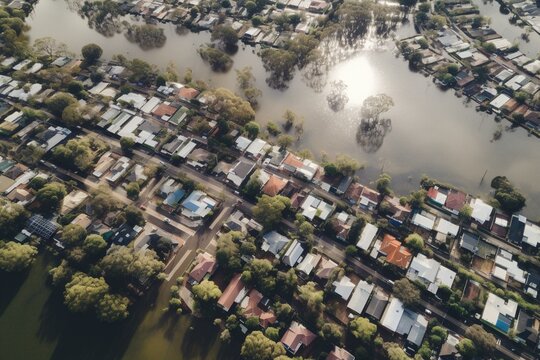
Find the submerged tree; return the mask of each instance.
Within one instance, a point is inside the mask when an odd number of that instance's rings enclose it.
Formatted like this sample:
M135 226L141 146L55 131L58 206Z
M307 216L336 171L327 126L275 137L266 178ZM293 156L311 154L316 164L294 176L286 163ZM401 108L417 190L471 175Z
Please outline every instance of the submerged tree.
M337 81L333 81L331 84L331 88L330 92L327 96L327 101L330 108L331 109L336 112L343 110L345 106L348 102L349 98L346 92L348 86L341 80Z
M391 120L382 118L381 115L389 111L394 104L393 99L389 96L385 94L376 94L378 95L371 96L364 100L361 110L361 121L356 133L357 141L366 152L375 152L382 146L385 136L391 129Z

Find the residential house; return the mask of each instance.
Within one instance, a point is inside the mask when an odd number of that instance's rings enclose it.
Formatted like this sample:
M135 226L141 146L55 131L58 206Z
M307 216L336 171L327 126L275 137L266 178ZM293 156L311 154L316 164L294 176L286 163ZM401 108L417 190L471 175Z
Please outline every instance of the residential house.
M503 213L497 212L496 211L493 217L493 221L491 225L490 232L495 235L501 238L505 239L507 235L509 224L509 220L510 220L509 216Z
M65 196L62 203L60 214L64 215L70 212L82 204L89 197L88 193L81 190L74 190Z
M378 251L386 257L386 262L391 264L403 270L406 270L410 263L412 258L412 255L408 249L401 245L401 244L397 239L390 235L386 234L384 237L382 242Z
M474 254L478 252L480 240L480 236L464 231L462 234L460 241L460 248L468 251Z
M351 295L351 294L355 287L355 285L348 276L342 276L339 280L335 280L332 284L334 288L334 293L340 296L343 300L348 301L348 300Z
M258 291L253 288L243 300L240 305L243 310L243 314L246 318L255 317L259 318L259 322L262 328L266 328L270 325L276 322L277 318L273 311L269 309L267 305L263 305L264 299L263 295Z
M460 211L466 203L467 199L467 195L465 193L458 190L453 190L453 189L448 192L444 206L444 208L454 215L458 215Z
M293 175L307 181L311 181L315 176L319 170L320 166L314 162L308 159L302 159L292 153L288 153L281 164L280 169L285 172Z
M316 268L320 261L322 256L320 254L308 253L304 258L296 267L297 270L301 272L307 276L309 276L313 270L314 269Z
M277 195L284 189L288 182L289 181L285 179L273 174L271 174L269 179L268 180L264 185L262 189L262 192L267 195L272 197Z
M306 197L301 206L302 211L302 215L311 221L317 218L321 221L326 221L334 210L334 206L310 194Z
M30 202L34 197L33 194L24 188L20 186L13 190L7 195L7 199L14 203L18 203L18 204L23 206Z
M360 208L366 211L373 212L379 203L380 194L374 190L371 189L365 186L364 186L361 193L359 202L358 204Z
M451 289L456 276L455 272L441 265L437 260L428 258L422 254L418 254L412 261L406 276L412 281L419 281L425 285L428 291L436 295L439 287L442 285Z
M212 275L217 268L217 264L216 260L213 255L206 252L202 252L197 255L196 260L196 264L189 273L188 282L192 286L201 282L205 278Z
M538 291L540 288L540 274L534 271L530 271L527 276L527 279L525 288L525 292L535 299L538 297Z
M271 146L265 141L261 139L257 138L253 140L245 150L245 156L252 159L256 161L260 159L260 158L264 156Z
M57 223L47 219L40 215L33 215L27 222L25 228L28 232L32 234L40 237L44 240L48 240L57 232L60 227Z
M114 158L112 153L108 151L102 155L98 161L96 166L92 174L95 177L99 179L100 178L106 173L108 172L115 162L116 159Z
M427 192L426 199L427 202L436 206L442 207L444 206L446 202L448 197L446 189L442 189L438 186L432 186L434 187L429 188Z
M405 310L403 304L398 298L392 297L381 318L380 323L382 326L393 332L397 331L402 317Z
M527 223L527 219L524 215L514 214L511 219L509 229L507 236L509 241L519 246L522 243L525 229Z
M433 230L435 224L436 216L424 211L417 213L415 213L412 218L411 221L412 224L421 228L425 230L429 231Z
M414 323L410 329L407 333L406 344L406 351L411 355L415 353L421 346L428 327L428 321L424 316L417 314L416 318Z
M493 207L487 204L480 199L476 198L475 199L471 199L470 204L472 211L471 218L480 225L485 225L489 228L494 210Z
M121 179L127 171L131 164L131 160L128 158L122 155L110 169L108 176L107 175L105 179L112 184L115 184L121 180Z
M385 196L384 201L387 206L386 211L388 211L388 216L390 223L396 226L402 226L403 222L407 220L411 212L411 209L409 205L401 205L399 198L395 196L389 197L391 196Z
M372 295L365 312L368 317L377 322L379 322L383 315L389 301L389 295L385 293L382 289L377 288L373 291Z
M436 220L435 230L437 233L443 235L444 239L446 236L450 236L455 237L458 235L460 227L449 221L442 218L438 218L437 222Z
M232 279L222 294L218 301L218 306L222 308L225 312L229 312L229 311L233 305L241 303L247 292L246 288L244 284L241 279L241 274L236 274Z
M51 126L35 136L35 140L31 141L28 145L36 145L40 147L45 150L45 153L49 151L68 137L72 133L69 129L58 126L58 127Z
M246 181L246 180L255 168L255 163L243 159L239 160L227 174L227 182L236 188L240 188Z
M370 223L366 223L359 237L359 239L356 245L357 247L366 252L368 251L377 235L378 231L378 227Z
M253 141L248 138L243 136L239 136L235 141L235 146L239 151L243 153L248 147L251 143Z
M540 332L540 319L534 315L528 313L522 309L519 313L517 320L514 326L514 339L532 348L537 348L540 344L539 342L540 338L539 336Z
M284 255L282 259L283 263L289 266L290 267L294 267L301 259L301 257L304 251L304 249L301 244L298 240L294 240L290 245Z
M355 220L355 217L343 211L335 215L331 220L331 224L336 234L336 239L343 241L347 241L348 239L350 230Z
M192 222L194 226L198 226L202 225L203 219L207 217L217 206L217 201L212 198L205 193L199 190L195 190L182 202L181 207L181 214Z
M330 259L326 258L323 257L321 261L318 269L315 276L322 280L329 279L332 274L334 270L334 269L339 265Z
M123 246L127 245L137 238L142 232L143 228L137 225L133 226L126 223L124 223L120 228L116 230L109 240L109 242L113 243L117 245L123 245Z
M281 339L281 342L287 351L295 356L302 346L307 347L316 339L316 335L310 331L303 325L295 321L293 321L288 329Z
M457 360L462 358L457 348L457 344L459 343L460 339L457 335L453 334L448 334L447 338L444 344L442 345L438 355L438 360Z
M489 325L506 334L507 334L512 327L512 323L516 317L518 308L517 302L510 300L506 301L493 293L489 293L488 298L484 307L484 310L481 317L482 321Z
M361 280L356 286L348 303L347 308L355 312L356 314L361 315L369 300L375 286L365 281Z
M496 278L506 282L511 279L525 286L527 279L527 272L519 268L519 263L511 258L513 258L512 254L500 248L499 253L495 258L495 264L492 271L492 275Z
M276 258L279 258L279 255L282 250L290 241L290 239L278 233L278 232L274 230L263 235L263 243L261 247L263 251L272 253Z
M337 346L334 346L334 349L330 352L326 358L326 360L355 360L355 357L350 353L346 350Z
M344 196L345 200L350 204L348 205L354 206L360 201L360 197L362 193L363 189L362 185L356 182L353 182L349 187L345 193Z
M85 230L89 228L92 223L92 219L86 214L84 213L80 213L82 214L78 214L71 222L72 225L76 225L80 226L85 229Z

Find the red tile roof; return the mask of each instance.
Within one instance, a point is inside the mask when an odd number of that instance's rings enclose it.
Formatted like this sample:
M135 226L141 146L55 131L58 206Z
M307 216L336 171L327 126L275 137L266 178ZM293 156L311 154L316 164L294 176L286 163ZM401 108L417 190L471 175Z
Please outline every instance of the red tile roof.
M363 190L363 186L360 184L355 182L350 185L348 189L344 195L347 199L353 201L351 202L357 203L359 200Z
M251 290L246 299L242 304L244 311L244 316L248 317L252 317L254 316L259 318L261 326L265 328L269 325L275 322L277 318L272 311L263 311L258 305L264 296L259 292L256 289Z
M184 87L179 90L178 95L186 99L192 99L198 96L199 95L199 91L195 89L187 87Z
M224 310L228 311L233 305L236 298L244 288L244 284L241 279L241 274L236 274L230 282L225 290L223 291L222 295L218 301L218 303Z
M167 116L172 116L176 111L178 109L170 105L162 103L163 104L158 105L152 112L152 114L158 117Z
M269 196L275 196L279 194L283 189L286 185L288 181L279 177L275 175L271 175L270 179L267 181L262 190L263 193Z
M216 269L217 265L215 258L210 254L205 252L198 254L197 259L197 264L193 268L189 275L193 279L199 283L207 274L211 274Z
M294 355L302 345L309 346L313 341L316 337L316 335L310 331L304 326L300 324L295 321L291 325L287 331L282 337L281 341Z
M384 237L379 250L382 253L386 255L386 261L391 264L403 269L406 269L412 259L412 255L405 247L401 246L401 244L397 239L390 235L386 234Z
M448 209L459 211L465 204L467 195L464 193L460 191L456 190L450 190L447 196L446 202L445 205Z

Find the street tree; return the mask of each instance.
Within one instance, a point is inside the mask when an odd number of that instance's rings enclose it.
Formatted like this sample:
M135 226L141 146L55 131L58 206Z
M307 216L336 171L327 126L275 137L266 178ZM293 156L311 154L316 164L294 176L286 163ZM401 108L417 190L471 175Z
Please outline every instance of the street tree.
M497 344L496 339L494 335L486 331L481 325L476 324L467 328L465 336L473 342L476 348L479 355L483 356L488 357L493 354L496 348Z
M416 285L406 278L402 278L394 283L393 288L393 294L399 299L407 306L411 306L417 303L420 299L420 291Z
M130 302L128 298L117 294L106 294L98 301L96 309L98 319L104 322L111 323L123 320L127 318L129 314L128 308Z
M133 148L135 144L135 140L131 137L123 137L120 139L120 143L121 147L123 153L129 156L131 156L132 152L133 152Z
M262 195L259 199L257 203L253 208L253 215L255 219L267 229L273 229L283 218L283 213L290 207L291 203L289 198L280 195L272 197L266 195Z
M70 311L75 312L86 312L95 308L98 303L109 290L109 286L102 277L99 278L93 277L78 271L66 285L64 296L64 301Z
M138 182L134 181L126 185L126 188L125 188L127 196L131 199L135 200L136 199L139 197L140 190L140 186Z
M280 356L285 354L285 349L281 344L273 341L268 338L260 331L254 331L247 336L241 348L241 355L244 360L273 360Z
M7 272L18 272L27 269L32 263L34 261L37 254L37 249L32 246L11 241L1 245L0 243L0 270Z
M456 347L458 351L462 356L465 360L470 360L475 358L477 354L477 350L475 345L472 340L471 340L467 338L463 338L456 346Z
M349 324L349 328L352 335L357 339L366 344L370 344L376 334L377 330L377 325L370 322L367 318L361 317L355 317Z

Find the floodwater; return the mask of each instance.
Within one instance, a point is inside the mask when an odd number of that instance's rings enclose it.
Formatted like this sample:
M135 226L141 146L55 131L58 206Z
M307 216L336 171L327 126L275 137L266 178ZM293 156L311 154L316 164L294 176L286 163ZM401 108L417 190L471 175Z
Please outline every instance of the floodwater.
M382 170L393 175L395 191L404 193L417 188L419 179L425 174L460 187L472 193L488 194L490 179L497 175L507 175L528 197L527 214L537 219L540 213L540 167L538 163L539 139L530 136L522 129L508 130L508 123L497 124L492 116L476 112L474 104L468 104L465 99L455 97L452 91L442 92L429 79L410 71L404 61L395 56L392 41L382 45L371 45L331 67L319 93L306 84L303 75L298 72L286 91L270 89L265 82L266 74L252 47L241 48L234 56L234 68L251 66L263 94L257 114L259 122L278 121L286 108L290 109L305 118L303 137L295 147L302 149L307 148L317 155L326 152L331 156L341 153L351 155L367 166L359 174L362 182L373 181ZM18 279L0 280L0 359L16 360L119 359L132 360L221 359L234 358L239 346L220 346L215 329L210 325L185 315L180 317L165 315L162 310L168 304L168 290L166 286L140 300L132 310L133 315L124 323L111 326L99 324L91 319L68 314L61 303L61 294L52 292L46 284L46 271L52 260L42 255L28 273ZM236 88L235 72L215 74L201 61L194 49L209 40L209 33L178 34L173 25L162 25L168 40L162 48L143 51L135 44L128 42L121 33L107 38L89 28L73 9L73 4L62 0L40 0L29 19L31 39L49 36L67 44L69 49L77 54L86 43L94 42L102 47L107 58L119 53L129 57L138 57L164 68L172 60L182 73L187 68L192 68L194 78L204 80L213 86ZM384 136L373 136L358 143L356 133L359 122L359 110L364 98L384 92L393 98L395 105L387 115L391 120L391 126ZM326 100L332 81L344 81L349 101L344 110L337 112L330 110ZM399 30L401 36L413 35L412 26L406 25ZM492 141L493 134L501 126L504 134L498 141ZM501 31L493 21L494 29Z

